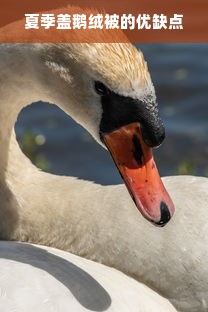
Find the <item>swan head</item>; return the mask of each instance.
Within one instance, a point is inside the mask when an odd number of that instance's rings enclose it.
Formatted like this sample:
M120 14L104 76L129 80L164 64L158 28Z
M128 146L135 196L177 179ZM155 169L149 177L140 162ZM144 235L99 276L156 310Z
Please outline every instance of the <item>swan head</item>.
M104 43L86 44L62 44L62 56L55 65L49 61L48 65L62 78L62 96L63 100L60 106L79 123L85 127L100 144L105 146L109 150L116 165L136 205L145 218L157 225L163 226L169 221L174 211L174 206L160 179L152 154L152 148L160 145L166 136L163 124L159 115L155 92L147 66L142 53L129 43Z

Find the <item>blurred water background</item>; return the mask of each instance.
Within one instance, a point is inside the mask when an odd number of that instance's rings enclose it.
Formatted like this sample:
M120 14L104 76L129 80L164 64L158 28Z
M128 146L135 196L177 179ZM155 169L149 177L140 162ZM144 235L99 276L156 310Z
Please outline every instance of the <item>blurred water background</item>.
M144 44L136 46L142 50L148 63L157 94L161 114L166 128L166 139L162 146L154 152L159 170L162 176L184 174L208 175L208 44ZM121 179L108 153L94 141L88 133L67 116L56 106L43 103L39 103L30 106L23 110L18 119L16 126L17 137L26 154L28 154L36 164L45 170L57 174L75 176L104 184L113 184L120 183Z

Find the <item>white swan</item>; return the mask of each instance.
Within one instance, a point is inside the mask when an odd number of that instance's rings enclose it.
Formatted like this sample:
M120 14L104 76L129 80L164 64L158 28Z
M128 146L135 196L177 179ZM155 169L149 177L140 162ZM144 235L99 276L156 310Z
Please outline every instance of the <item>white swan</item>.
M166 300L144 285L116 270L105 266L56 249L47 247L10 242L0 242L0 311L5 312L35 312L33 311L47 312L51 311L58 312L110 311L113 312L176 312L172 305Z
M169 298L179 310L191 312L202 312L208 310L208 268L207 264L208 254L208 223L206 219L208 204L208 182L207 178L185 177L173 177L164 179L165 184L172 197L176 207L176 213L172 221L163 229L158 229L144 221L137 211L124 186L102 186L68 177L55 176L38 171L21 152L12 131L18 112L28 103L40 100L57 104L67 113L80 123L100 142L99 133L101 122L104 115L106 128L111 120L111 109L114 110L113 116L118 116L121 104L128 116L130 101L146 101L146 106L139 102L137 108L150 109L145 119L141 110L141 122L146 140L154 141L154 136L157 126L154 107L151 103L155 99L153 86L142 54L129 44L66 44L62 45L48 44L1 44L0 123L0 183L1 187L0 238L25 241L57 247L114 267L134 277ZM112 92L119 101L112 100L112 104L103 111L99 92ZM99 84L95 86L95 81L102 81L107 87ZM148 129L146 135L144 129Z

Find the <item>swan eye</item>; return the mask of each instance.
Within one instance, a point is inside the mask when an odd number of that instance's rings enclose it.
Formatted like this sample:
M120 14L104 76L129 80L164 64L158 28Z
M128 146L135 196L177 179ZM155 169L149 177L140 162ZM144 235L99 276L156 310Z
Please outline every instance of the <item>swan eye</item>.
M101 82L99 81L95 81L95 84L94 85L96 93L102 96L107 95L109 93L109 89Z

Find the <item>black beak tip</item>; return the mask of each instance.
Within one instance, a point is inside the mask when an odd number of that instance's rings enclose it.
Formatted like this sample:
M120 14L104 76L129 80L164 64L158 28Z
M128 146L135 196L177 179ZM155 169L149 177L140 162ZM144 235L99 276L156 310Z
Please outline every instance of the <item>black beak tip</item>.
M170 220L171 219L171 215L167 205L163 202L161 202L160 206L161 216L160 220L157 222L153 222L154 225L161 227L165 226Z

